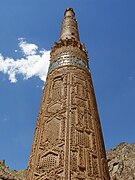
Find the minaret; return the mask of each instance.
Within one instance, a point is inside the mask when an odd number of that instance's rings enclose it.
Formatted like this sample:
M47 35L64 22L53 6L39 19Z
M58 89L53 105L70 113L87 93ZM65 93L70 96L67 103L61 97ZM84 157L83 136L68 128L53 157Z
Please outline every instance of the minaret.
M110 180L106 157L102 133L93 86L89 68L88 65L88 56L84 46L80 42L77 22L75 18L75 14L72 8L67 8L64 14L59 42L55 42L51 52L50 64L46 81L39 113L35 131L33 144L28 167L28 172L26 180Z

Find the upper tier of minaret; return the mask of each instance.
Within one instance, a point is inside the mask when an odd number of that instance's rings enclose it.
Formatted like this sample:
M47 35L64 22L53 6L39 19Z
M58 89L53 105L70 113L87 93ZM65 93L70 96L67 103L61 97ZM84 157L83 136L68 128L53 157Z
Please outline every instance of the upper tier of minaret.
M48 72L50 72L56 68L58 67L67 66L77 66L86 70L87 72L88 70L88 57L87 52L85 48L84 44L81 43L79 38L78 25L77 21L75 18L75 14L72 8L67 8L64 14L64 18L62 22L60 37L59 41L58 42L54 42L54 46L52 47L51 54L49 70Z
M51 56L52 57L58 53L56 52L59 48L64 47L70 47L68 46L77 47L79 49L87 56L87 52L83 43L80 42L78 27L78 25L77 21L75 17L75 14L72 8L67 8L64 14L64 18L62 22L61 30L60 34L60 38L58 42L54 42L54 46L52 47Z
M75 14L72 8L67 8L64 14L64 18L62 24L61 32L60 36L60 40L70 39L74 38L76 41L80 41L79 37L78 28L77 20L75 18Z

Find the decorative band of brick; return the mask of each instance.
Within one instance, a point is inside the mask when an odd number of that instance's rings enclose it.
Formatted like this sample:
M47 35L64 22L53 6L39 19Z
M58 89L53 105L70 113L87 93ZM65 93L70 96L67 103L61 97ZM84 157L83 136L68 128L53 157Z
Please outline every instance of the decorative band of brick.
M71 65L83 68L85 70L89 71L89 69L82 60L77 60L69 59L71 60L57 61L52 63L51 62L48 70L48 74L49 73L53 70L58 67L63 66Z

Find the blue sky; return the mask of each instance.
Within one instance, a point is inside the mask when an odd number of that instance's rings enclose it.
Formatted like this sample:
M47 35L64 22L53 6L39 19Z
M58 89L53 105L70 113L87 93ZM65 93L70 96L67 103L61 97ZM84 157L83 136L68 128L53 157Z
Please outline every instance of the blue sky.
M5 159L7 164L12 169L26 169L32 144L34 130L42 95L42 89L45 79L48 65L47 62L48 54L54 41L58 41L60 32L61 23L65 9L70 6L74 9L79 25L80 40L85 43L89 56L89 62L94 85L103 132L105 141L106 149L110 149L121 142L126 142L131 143L135 141L134 129L135 125L135 36L135 13L134 9L135 5L135 0L76 0L18 0L1 0L0 9L0 23L1 21L0 31L0 98L0 159Z

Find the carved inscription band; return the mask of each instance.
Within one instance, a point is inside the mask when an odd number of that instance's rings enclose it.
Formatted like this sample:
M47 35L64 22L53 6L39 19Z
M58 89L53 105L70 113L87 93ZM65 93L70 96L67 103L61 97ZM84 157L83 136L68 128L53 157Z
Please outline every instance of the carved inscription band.
M52 71L53 70L58 67L67 65L71 65L83 68L85 70L89 71L89 69L88 68L82 60L76 60L72 59L70 60L56 61L57 62L50 63L50 64L49 68L48 73Z

